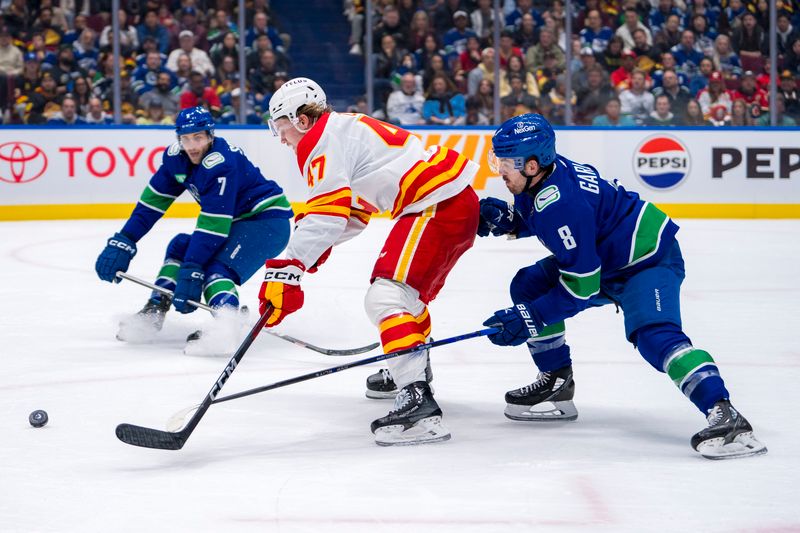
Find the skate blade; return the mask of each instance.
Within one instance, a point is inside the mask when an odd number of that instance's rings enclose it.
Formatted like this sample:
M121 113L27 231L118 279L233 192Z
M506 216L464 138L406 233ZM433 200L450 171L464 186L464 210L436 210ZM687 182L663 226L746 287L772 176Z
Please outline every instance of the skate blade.
M433 443L445 441L451 438L450 432L442 422L442 416L434 416L426 418L420 420L411 427L403 431L403 425L398 425L386 426L379 428L375 431L375 441L378 446L404 446Z
M759 441L754 437L752 432L746 432L736 436L731 443L724 444L724 437L708 440L701 443L697 446L697 450L703 458L714 460L734 459L764 454L768 451L765 445Z
M577 419L578 413L573 401L569 400L567 401L545 402L531 406L511 404L507 404L504 413L507 418L517 421L547 422L554 421L573 421Z
M389 399L393 400L396 396L398 391L395 389L391 391L377 391L366 389L365 396L370 399L378 399L380 400L385 399ZM431 392L433 395L435 392L434 387L430 386Z

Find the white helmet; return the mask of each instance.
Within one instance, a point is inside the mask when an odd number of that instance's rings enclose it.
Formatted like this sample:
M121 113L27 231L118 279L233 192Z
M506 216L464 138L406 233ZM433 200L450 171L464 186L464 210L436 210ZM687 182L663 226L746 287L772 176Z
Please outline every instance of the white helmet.
M323 106L327 105L326 96L320 85L310 79L302 77L298 77L285 82L272 96L269 103L270 118L273 121L286 116L293 124L297 119L296 113L299 108L307 104L320 104Z

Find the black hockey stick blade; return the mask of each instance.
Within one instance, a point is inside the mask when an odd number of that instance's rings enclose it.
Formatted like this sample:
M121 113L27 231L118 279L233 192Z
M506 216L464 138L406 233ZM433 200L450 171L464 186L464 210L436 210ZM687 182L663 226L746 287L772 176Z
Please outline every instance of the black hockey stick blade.
M170 432L124 423L117 425L116 431L116 435L121 441L131 445L156 449L171 450L178 450L182 448L186 441L186 439L182 432Z
M340 356L357 355L371 351L381 345L377 342L365 346L349 349L338 349L324 348L313 345L291 336L268 330L267 333L273 336L283 339L296 345L325 355L334 356Z

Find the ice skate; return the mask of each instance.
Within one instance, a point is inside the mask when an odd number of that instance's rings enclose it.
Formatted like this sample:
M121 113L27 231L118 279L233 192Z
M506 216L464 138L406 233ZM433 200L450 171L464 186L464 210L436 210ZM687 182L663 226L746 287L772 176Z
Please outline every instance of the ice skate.
M125 319L120 322L116 338L121 341L144 342L148 340L156 333L162 329L166 314L170 307L171 303L171 299L166 296L162 296L158 302L149 299L145 305L138 313Z
M768 452L766 446L754 437L752 427L749 423L731 404L729 400L719 400L709 412L707 418L709 426L693 436L691 440L691 446L707 459L730 459L762 454Z
M542 372L538 374L536 381L529 385L507 392L505 396L506 406L504 413L507 418L519 421L571 421L577 419L578 413L573 402L575 387L571 365L551 372Z
M397 394L397 387L388 369L380 369L378 372L369 376L366 381L366 397L372 399L394 399ZM427 354L427 364L425 370L425 377L428 384L431 384L433 378L429 354Z
M450 439L450 432L442 422L442 412L434 398L429 385L423 381L417 381L402 388L396 395L394 407L387 415L372 422L371 429L375 436L375 441L379 446L410 445L438 442Z

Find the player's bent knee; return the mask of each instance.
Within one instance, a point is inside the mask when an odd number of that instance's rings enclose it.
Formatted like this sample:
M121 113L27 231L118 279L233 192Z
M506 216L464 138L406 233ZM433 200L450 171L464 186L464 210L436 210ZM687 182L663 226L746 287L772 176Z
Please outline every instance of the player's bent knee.
M402 312L411 313L416 316L424 311L425 305L419 299L419 294L417 290L403 283L394 280L383 278L377 278L371 285L365 296L364 304L366 313L372 322L377 325L386 317Z
M661 323L644 326L636 330L632 336L633 341L643 358L657 370L663 372L663 365L665 360L676 346L685 345L691 345L691 341L682 330L680 326L670 323Z
M189 234L182 233L176 235L170 242L167 247L166 258L171 259L176 259L182 261L186 253L191 237Z

